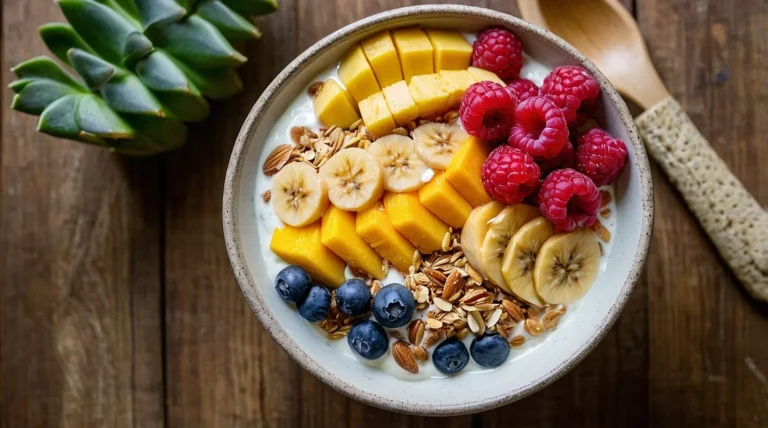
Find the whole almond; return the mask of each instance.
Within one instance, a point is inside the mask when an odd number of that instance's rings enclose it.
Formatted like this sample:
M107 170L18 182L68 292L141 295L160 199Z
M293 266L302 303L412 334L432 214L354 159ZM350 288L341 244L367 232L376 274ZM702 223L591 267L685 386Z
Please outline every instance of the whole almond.
M263 171L266 176L271 176L277 173L281 169L283 168L290 158L293 150L293 146L288 144L284 144L276 147L267 158L263 166Z
M444 337L444 333L443 330L435 330L426 338L424 343L423 346L428 347L430 347L434 345Z
M408 329L408 336L410 343L416 345L420 345L423 339L425 332L425 326L423 320L417 319L412 321Z
M512 300L504 299L502 301L502 305L509 315L514 322L520 322L524 320L525 316L521 308L511 301Z
M413 352L417 360L422 361L427 361L429 358L429 353L424 347L411 345L411 349Z
M436 285L443 287L447 279L444 273L434 269L424 269L423 273L427 275L430 279Z
M442 295L444 300L450 301L453 296L457 294L460 290L464 288L465 280L463 279L459 270L453 270L450 275L446 278L444 287Z
M518 347L523 345L524 344L526 340L524 336L520 335L513 337L509 342L510 346L514 347Z
M401 340L392 345L392 353L395 360L400 367L409 372L415 374L419 372L419 366L413 351L405 341Z
M529 318L525 321L524 326L525 330L531 335L536 336L541 334L545 332L544 325L538 320Z
M553 330L557 327L560 319L564 313L564 311L557 310L553 310L548 312L542 317L541 321L543 325L544 329L548 331Z

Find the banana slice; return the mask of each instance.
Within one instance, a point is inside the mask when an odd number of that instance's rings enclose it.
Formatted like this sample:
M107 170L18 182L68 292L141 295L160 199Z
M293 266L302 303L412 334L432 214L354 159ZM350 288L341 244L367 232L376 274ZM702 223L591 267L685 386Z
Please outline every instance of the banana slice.
M273 177L272 186L272 203L274 211L280 220L288 226L299 227L313 223L321 217L329 205L327 186L313 167L305 163L294 162L285 166Z
M413 132L413 138L415 142L417 152L420 157L429 167L440 170L446 170L452 157L467 140L469 136L461 127L455 124L451 125L443 123L429 123L416 128Z
M534 283L537 292L544 302L551 304L570 304L584 296L591 287L598 274L600 257L600 250L597 238L590 229L580 229L571 233L555 235L544 242L536 258L533 275Z
M400 193L416 190L425 184L421 179L428 167L417 155L414 142L411 138L400 135L390 135L379 139L368 147L368 151L376 158L384 173L386 189L393 192Z
M501 211L498 215L488 222L488 231L484 238L482 246L482 256L481 260L483 267L483 272L491 282L509 292L509 290L502 274L502 263L506 249L511 238L521 227L541 214L537 207L524 204L517 204L512 206L508 206Z
M546 240L554 235L553 226L545 217L538 217L522 226L512 237L504 254L502 265L502 274L508 289L517 296L531 304L541 307L545 304L536 291L533 280L533 273L535 261L541 247Z
M483 241L489 229L488 223L504 209L505 205L499 202L493 201L480 206L472 210L465 223L461 233L460 241L462 249L470 265L476 270L485 276L482 263L482 249Z
M361 211L367 209L380 199L384 191L384 174L375 157L363 149L359 148L349 148L339 152L330 158L320 169L320 175L327 185L330 202L340 209L347 211Z

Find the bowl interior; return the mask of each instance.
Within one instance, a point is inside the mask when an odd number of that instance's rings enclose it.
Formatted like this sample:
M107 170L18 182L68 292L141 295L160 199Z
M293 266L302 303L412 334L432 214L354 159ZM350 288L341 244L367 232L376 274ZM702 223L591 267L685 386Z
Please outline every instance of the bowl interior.
M372 17L347 27L319 42L288 67L267 90L252 111L238 139L228 172L224 207L226 238L231 259L242 290L258 317L273 336L301 365L333 387L369 404L409 413L432 414L458 414L488 409L523 397L551 383L578 362L600 339L615 321L631 291L644 262L652 220L652 201L647 159L624 103L595 67L553 35L510 16L484 9L456 6L428 6L401 9ZM336 63L353 44L378 31L413 25L454 29L473 33L491 26L505 26L512 30L523 40L526 53L549 67L572 64L585 66L596 75L602 86L599 108L603 113L604 125L611 134L627 142L630 160L616 186L616 232L612 237L612 249L594 286L582 301L540 345L529 349L523 348L514 364L505 364L501 369L416 382L405 381L340 354L306 325L293 308L285 304L274 291L261 253L255 183L264 159L262 150L273 125L290 103L313 82L317 74Z

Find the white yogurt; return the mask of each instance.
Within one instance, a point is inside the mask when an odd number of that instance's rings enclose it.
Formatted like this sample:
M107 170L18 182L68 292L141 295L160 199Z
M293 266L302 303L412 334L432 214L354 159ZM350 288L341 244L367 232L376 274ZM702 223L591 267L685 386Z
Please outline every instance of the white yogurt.
M315 115L312 101L306 88L288 107L272 128L259 160L260 164L264 163L268 155L277 145L291 143L290 129L295 126L301 126L318 131L321 125ZM258 225L260 237L261 252L264 256L268 275L272 279L288 264L271 252L269 244L275 228L284 226L268 203L263 202L261 195L271 188L271 178L259 173L256 184L256 194L254 198L258 215ZM324 340L329 340L331 346L341 354L379 368L399 378L410 380L420 380L445 376L436 369L431 361L420 364L419 373L414 375L400 368L388 352L377 360L371 361L360 358L349 348L346 338L339 340L330 341L325 332L316 325L311 328ZM511 337L522 335L526 337L526 343L518 348L512 348L509 357L504 365L511 364L524 357L546 341L549 335L532 336L526 332L521 323L515 329ZM521 71L521 78L530 79L540 87L550 69L524 54L524 65ZM607 220L600 216L600 220L613 237L616 227L616 214L613 186L607 186L601 189L611 192L612 202L607 206L612 212ZM382 285L404 282L404 275L392 267ZM333 66L316 77L315 81L324 81L327 77L337 80L337 67ZM481 367L471 360L462 374L478 373L490 370ZM564 319L581 308L581 301L568 306ZM422 181L428 182L435 176L435 171L429 168L422 177ZM602 243L604 255L607 256L611 250L611 243ZM606 270L608 257L602 257L600 268L601 273ZM415 313L414 318L423 318L431 308ZM469 347L474 336L470 333L463 342ZM464 35L471 44L474 40L474 35ZM406 328L396 329L407 338ZM353 277L348 267L345 272L347 278ZM390 338L390 345L396 341ZM435 350L432 346L430 353Z

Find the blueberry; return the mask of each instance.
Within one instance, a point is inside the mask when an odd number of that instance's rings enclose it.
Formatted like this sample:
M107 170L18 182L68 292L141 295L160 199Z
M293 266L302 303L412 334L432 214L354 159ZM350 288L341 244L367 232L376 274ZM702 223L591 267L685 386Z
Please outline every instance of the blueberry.
M312 286L306 296L298 305L298 311L301 317L310 322L318 322L326 318L331 306L331 295L327 288L320 286Z
M279 295L285 300L294 303L299 303L306 294L311 286L311 280L309 275L299 266L292 265L285 268L279 272L276 278L276 283L275 287Z
M367 284L363 281L359 279L349 279L342 284L335 292L336 304L340 311L352 317L363 315L370 310L371 293Z
M453 337L446 340L437 346L433 353L433 363L438 370L445 374L454 374L464 369L469 361L469 353L465 345L457 337Z
M486 368L494 368L500 366L507 358L510 352L509 345L505 339L497 333L493 333L477 337L473 340L470 346L470 352L473 360L479 365Z
M385 354L388 348L388 340L387 333L381 325L375 322L368 320L363 320L352 327L347 336L347 340L349 345L352 350L365 359L374 360Z
M373 313L377 321L387 328L397 328L407 325L410 321L415 310L415 303L412 293L404 286L400 284L390 284L380 289L374 298L373 303Z

